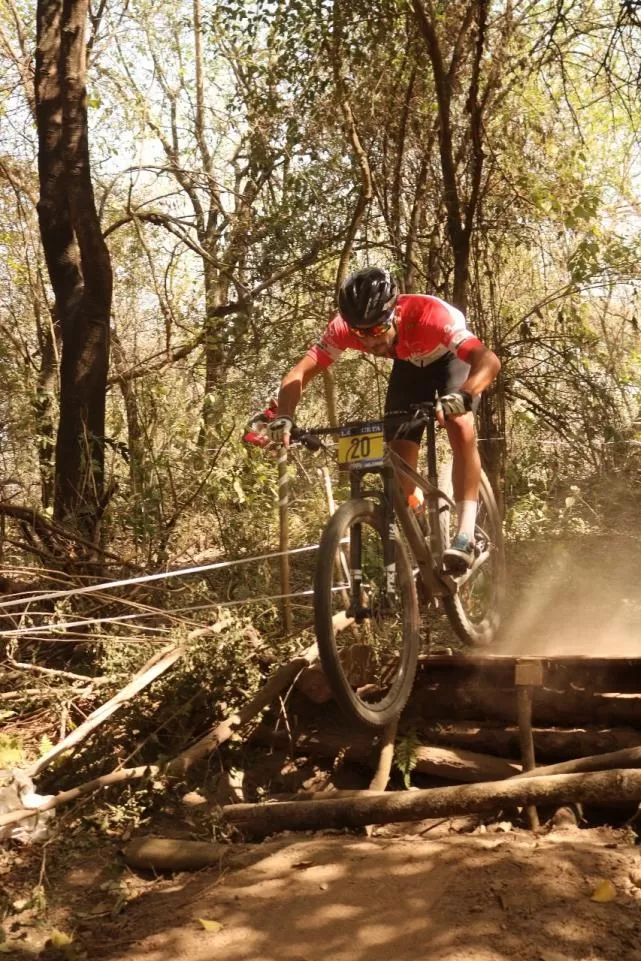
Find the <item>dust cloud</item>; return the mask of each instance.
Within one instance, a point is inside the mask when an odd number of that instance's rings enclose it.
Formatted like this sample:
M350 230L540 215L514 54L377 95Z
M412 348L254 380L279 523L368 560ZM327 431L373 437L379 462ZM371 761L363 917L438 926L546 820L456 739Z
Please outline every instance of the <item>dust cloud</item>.
M636 537L584 537L568 542L551 542L539 549L535 558L508 554L508 591L503 626L492 653L547 656L578 655L597 657L641 657L641 546Z

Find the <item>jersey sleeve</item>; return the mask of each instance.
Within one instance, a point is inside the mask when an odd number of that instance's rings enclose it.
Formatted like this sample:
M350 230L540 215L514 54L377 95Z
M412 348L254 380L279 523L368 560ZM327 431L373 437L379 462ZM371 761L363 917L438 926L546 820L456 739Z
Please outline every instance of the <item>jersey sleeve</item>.
M474 335L468 331L469 336L463 341L459 345L456 349L449 348L460 359L465 362L469 362L468 359L471 352L475 349L484 347L483 343Z
M309 348L306 355L312 358L322 368L328 367L338 359L345 349L351 348L359 350L363 349L361 342L355 335L350 332L347 324L337 315L328 325L318 341Z
M481 341L468 329L465 318L462 312L448 304L440 302L435 319L439 328L441 342L447 349L465 363L469 355L474 349L483 346Z

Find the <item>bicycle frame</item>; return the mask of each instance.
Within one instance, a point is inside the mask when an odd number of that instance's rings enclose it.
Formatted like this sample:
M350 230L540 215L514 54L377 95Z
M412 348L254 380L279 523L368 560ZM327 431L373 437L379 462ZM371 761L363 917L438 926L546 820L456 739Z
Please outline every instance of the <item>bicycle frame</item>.
M368 468L350 467L350 491L352 499L375 496L382 504L384 529L383 556L387 579L386 588L388 593L394 593L396 572L394 544L395 540L394 521L396 516L419 569L426 593L430 601L446 593L455 593L458 587L455 579L444 573L439 576L437 569L441 553L439 526L439 498L453 508L453 502L436 484L436 456L434 422L429 420L427 443L428 471L427 479L414 470L397 454L386 445L383 467ZM351 532L349 564L352 576L350 614L358 620L361 612L361 528L355 525ZM400 474L407 476L426 493L426 499L430 536L428 543L413 512L408 505L400 483ZM369 490L363 485L365 474L381 474L384 492Z
M386 595L394 594L396 586L395 536L394 522L397 518L419 570L422 583L429 603L436 604L439 597L454 596L490 557L489 550L482 551L466 573L456 577L442 571L442 549L439 513L445 509L456 509L453 500L437 486L436 428L435 405L429 402L416 407L416 414L422 414L426 432L427 478L420 474L392 449L389 442L385 445L382 465L369 466L354 464L349 465L351 499L374 498L380 502L383 512L383 560L386 573ZM362 542L360 525L354 525L351 532L349 565L351 576L351 597L348 614L358 620L367 616L367 608L362 605L362 573L361 562ZM427 540L413 511L408 505L402 490L400 475L409 478L425 495L429 536ZM295 427L297 435L295 439L314 450L321 446L318 435L338 434L343 428L321 427L304 431ZM363 479L367 473L382 475L383 491L364 488ZM369 422L350 422L343 427L357 428ZM405 413L405 422L412 420ZM399 414L389 414L392 419Z
M442 554L439 513L445 506L455 510L455 504L449 496L437 486L436 431L433 405L425 405L427 410L426 429L427 478L417 472L386 444L383 467L368 468L350 467L351 498L376 497L382 503L384 524L383 557L387 578L386 589L389 594L395 591L394 520L396 516L418 567L425 592L430 603L435 603L438 597L455 594L489 558L488 550L480 554L468 572L456 578L440 570ZM352 575L350 614L358 619L364 612L360 601L362 584L360 527L355 525L350 540L350 568ZM429 530L429 542L425 537L413 512L408 505L402 490L400 475L407 477L424 492ZM383 492L363 489L363 477L369 473L381 474L383 481Z

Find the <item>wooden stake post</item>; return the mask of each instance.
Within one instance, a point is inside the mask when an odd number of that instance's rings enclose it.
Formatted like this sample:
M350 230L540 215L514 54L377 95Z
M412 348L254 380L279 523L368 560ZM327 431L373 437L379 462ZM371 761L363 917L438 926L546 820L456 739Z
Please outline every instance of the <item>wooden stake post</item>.
M289 498L288 452L284 445L280 450L278 456L278 472L279 478L278 482L279 512L280 544L280 552L287 552L289 548L288 506ZM282 600L283 630L289 635L293 628L291 604L289 597L290 591L290 580L289 557L287 553L282 553L280 559L281 594L285 595Z
M541 662L537 660L525 660L516 662L514 679L517 690L517 709L523 771L532 771L536 766L532 728L532 699L534 687L540 687L543 683L543 667ZM533 806L528 806L526 810L531 830L537 830L540 825L537 809Z

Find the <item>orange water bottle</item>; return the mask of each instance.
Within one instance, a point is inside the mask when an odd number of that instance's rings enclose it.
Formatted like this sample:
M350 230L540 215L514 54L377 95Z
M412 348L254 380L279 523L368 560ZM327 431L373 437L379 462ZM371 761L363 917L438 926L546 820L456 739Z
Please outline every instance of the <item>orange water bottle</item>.
M427 536L428 531L425 510L424 494L420 487L416 487L414 491L408 496L408 505L414 513L423 534Z

